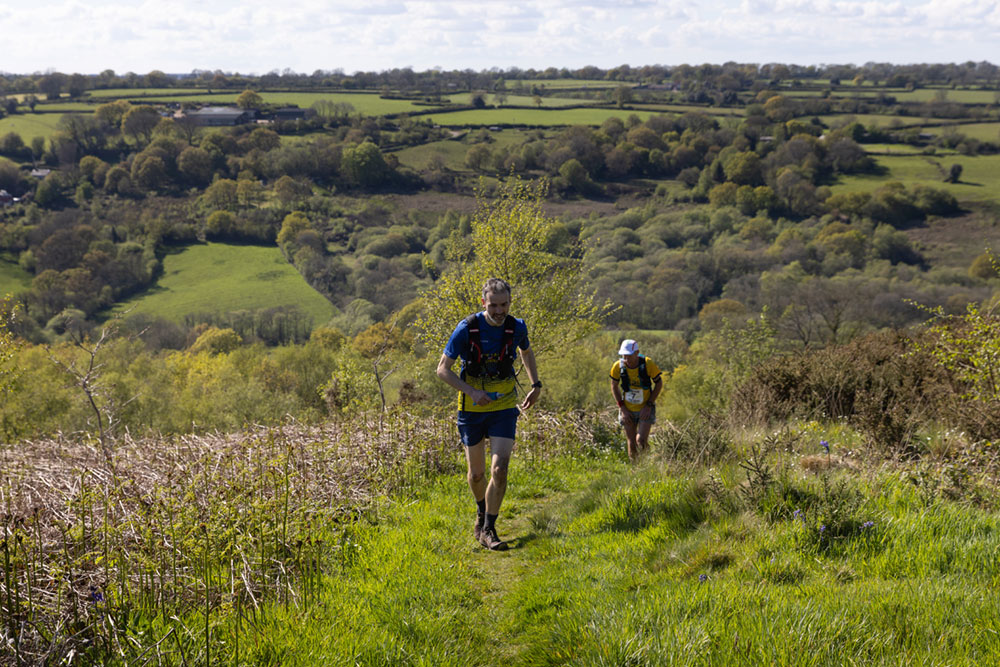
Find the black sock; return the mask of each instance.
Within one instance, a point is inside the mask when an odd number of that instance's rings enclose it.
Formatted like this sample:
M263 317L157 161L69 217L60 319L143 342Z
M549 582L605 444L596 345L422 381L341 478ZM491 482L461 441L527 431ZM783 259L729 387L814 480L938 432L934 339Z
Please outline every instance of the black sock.
M484 530L495 530L495 522L498 516L497 514L485 514L486 520L484 526Z
M479 526L483 526L485 520L486 512L486 504L485 499L477 501L477 523Z

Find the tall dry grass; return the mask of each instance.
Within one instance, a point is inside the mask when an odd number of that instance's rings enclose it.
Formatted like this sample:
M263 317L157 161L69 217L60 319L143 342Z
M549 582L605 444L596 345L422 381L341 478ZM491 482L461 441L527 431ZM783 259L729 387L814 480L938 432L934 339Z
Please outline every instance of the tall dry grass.
M0 548L0 664L30 664L81 660L145 660L167 651L180 652L181 661L210 659L216 619L222 613L233 614L249 628L262 601L305 603L323 570L350 556L352 523L358 516L377 514L380 498L415 488L429 477L455 468L457 459L453 424L437 419L417 420L403 414L311 427L293 423L274 428L252 428L240 433L117 440L109 462L97 442L62 438L21 442L0 451L0 506L2 530Z

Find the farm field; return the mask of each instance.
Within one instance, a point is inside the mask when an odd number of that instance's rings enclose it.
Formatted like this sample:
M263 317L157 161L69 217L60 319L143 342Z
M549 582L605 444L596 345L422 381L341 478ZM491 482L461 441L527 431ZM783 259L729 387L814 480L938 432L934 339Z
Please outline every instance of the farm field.
M606 100L594 99L583 99L579 98L546 96L539 98L542 108L589 105L602 103ZM534 96L509 94L504 101L503 106L516 106L537 107ZM449 96L453 103L467 105L472 103L472 94L464 93ZM493 104L493 94L485 96L487 104Z
M944 102L954 102L962 104L992 104L997 103L998 91L990 90L981 90L938 88L923 88L915 90L888 93L902 102L930 102L938 100L941 95Z
M874 154L907 155L927 155L925 147L905 144L889 143L891 144L874 143L870 144L861 144L866 152ZM940 157L950 155L956 155L957 151L940 148L935 148L933 154L928 157Z
M899 102L931 102L939 99L939 95L943 95L943 101L964 104L995 104L997 91L987 90L980 90L933 88L924 88L911 91L906 90L880 87L881 88L844 90L840 88L828 91L790 88L780 90L781 94L790 97L816 97L825 95L829 92L830 97L850 97L871 98L883 96L891 96Z
M427 169L435 156L440 156L451 169L464 168L464 158L470 146L458 141L444 140L403 149L395 153L399 160L401 165L417 170Z
M14 294L30 287L33 276L25 271L7 255L0 256L0 299L9 294Z
M921 123L915 119L883 114L831 114L817 116L826 127L839 128L857 121L866 127L887 128L917 126ZM811 114L801 118L812 118Z
M528 88L534 85L548 89L569 88L612 88L622 85L634 87L635 83L629 82L601 81L594 80L574 79L532 79L530 80L520 80L521 85ZM508 87L512 87L513 81L508 84Z
M300 274L283 257L277 247L266 247L209 243L191 246L169 254L163 259L163 274L152 289L118 305L116 311L132 310L134 314L143 313L181 322L186 314L211 312L216 313L273 308L283 306L295 306L312 318L314 326L324 323L337 313L335 307L305 283Z
M51 137L57 130L60 114L18 114L0 118L0 136L13 132L19 134L28 145L33 137L40 136L47 138Z
M37 105L34 113L42 114L47 113L92 112L95 109L95 105L91 103L77 102L55 102L53 103L41 103Z
M422 107L409 100L383 99L374 93L319 93L297 92L262 92L261 96L265 103L275 105L294 105L307 109L316 101L325 100L337 103L350 103L354 108L355 112L370 115L381 115L411 111ZM233 92L192 95L180 95L175 92L169 95L149 97L149 102L194 102L217 105L233 105L241 92Z
M625 119L634 114L645 120L653 113L647 111L595 108L593 109L570 109L549 111L536 109L489 109L431 114L421 117L436 124L455 127L468 127L502 125L552 126L571 125L588 125L597 126L603 123L607 118L614 117Z
M875 157L878 164L887 171L882 175L847 176L832 187L833 192L851 192L872 190L887 182L898 181L905 183L908 188L921 185L947 190L960 201L995 201L997 193L1000 189L1000 155L986 156L974 156L952 155L945 157L921 155L880 155ZM963 167L960 183L945 183L942 174L947 172L952 164L959 164Z
M184 92L192 94L202 94L211 93L210 89L204 88L138 88L134 89L128 88L115 88L111 89L103 89L87 91L87 96L95 98L124 99L129 99L154 96L173 95Z
M439 156L443 158L448 168L455 170L465 170L464 164L465 156L473 144L455 140L441 140L417 146L408 147L395 152L397 157L404 166L419 170L429 167L434 156ZM514 129L509 129L489 134L495 140L489 144L491 149L523 142L528 138L528 132Z
M702 106L679 104L646 104L633 102L628 106L632 109L638 111L650 111L662 113L671 113L682 114L694 112L698 112L716 116L724 116L741 117L745 115L743 108L733 108L706 106Z
M988 123L975 123L957 124L945 127L928 127L924 131L932 134L937 135L950 128L963 135L981 141L1000 142L1000 122L990 122Z

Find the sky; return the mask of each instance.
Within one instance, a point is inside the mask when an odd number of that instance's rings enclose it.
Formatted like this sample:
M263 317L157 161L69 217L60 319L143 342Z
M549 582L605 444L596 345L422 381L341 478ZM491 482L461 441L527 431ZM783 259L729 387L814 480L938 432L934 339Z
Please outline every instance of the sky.
M995 0L409 0L29 0L0 0L0 72L29 74L51 70L89 74L108 69L143 74L155 69L170 73L186 73L196 69L256 74L289 69L301 73L336 70L348 73L410 67L416 69L563 68L720 63L855 64L886 62L894 64L988 62L1000 65L1000 3Z

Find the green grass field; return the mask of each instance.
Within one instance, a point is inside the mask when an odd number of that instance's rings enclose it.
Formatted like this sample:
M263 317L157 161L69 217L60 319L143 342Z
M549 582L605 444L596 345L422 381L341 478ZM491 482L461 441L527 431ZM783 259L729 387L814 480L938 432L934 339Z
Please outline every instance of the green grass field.
M336 103L350 103L354 108L355 112L367 115L381 115L411 111L422 108L409 100L382 99L375 93L320 93L298 92L265 92L260 94L265 103L275 105L296 105L302 108L309 108L315 101L326 100ZM192 95L181 95L172 90L172 94L148 97L148 102L193 102L216 105L233 105L242 91Z
M883 95L894 97L898 102L930 102L935 100L943 93L945 101L963 104L995 104L997 100L997 91L987 90L947 89L924 88L911 91L895 88L866 88L864 89L833 90L829 92L831 97L854 97L871 98ZM815 90L804 90L791 88L778 91L784 96L793 98L800 97L817 97L825 94L825 91Z
M866 127L888 128L920 125L919 121L892 115L878 114L832 114L819 116L820 122L829 127L842 127L855 121ZM805 116L801 118L810 118L813 116Z
M540 96L541 108L589 105L596 104L604 101L595 99L581 99L566 97ZM531 96L508 94L503 105L536 107L535 97ZM451 101L458 104L468 105L472 103L472 94L465 93L450 96ZM487 94L485 100L488 104L495 104L493 94Z
M951 126L955 131L968 137L981 141L1000 142L1000 123L996 122L990 123L974 123L956 124ZM943 127L929 127L922 130L926 132L937 135L949 128Z
M435 156L440 156L451 169L462 170L466 168L464 164L465 156L471 145L458 141L444 140L403 149L395 153L399 160L401 165L417 170L427 169Z
M130 309L132 313L145 313L180 322L186 314L212 312L224 313L242 310L255 310L283 306L295 306L312 318L314 326L325 323L337 313L335 307L306 283L300 275L283 257L276 247L245 246L210 243L191 246L167 255L163 262L163 274L153 288L114 307L119 312Z
M1000 519L996 513L941 501L928 503L914 486L890 474L824 486L823 479L845 479L839 454L826 461L796 451L795 460L810 461L810 471L795 467L788 496L769 512L734 512L719 505L697 471L676 471L653 464L630 469L618 460L573 458L537 461L518 451L513 460L508 491L497 530L512 548L502 553L484 551L470 536L474 507L462 473L445 476L403 502L387 503L374 522L354 528L343 568L318 587L312 614L274 604L264 614L270 622L258 641L245 643L250 663L277 658L282 664L585 665L812 665L988 664L1000 656L1000 596L997 592ZM738 487L744 473L731 463L712 472L722 487ZM832 519L848 502L859 502L856 524Z
M624 85L620 82L593 80L571 79L534 79L532 80L522 80L521 84L525 87L529 88L533 85L543 86L547 89L570 88L614 88L620 85ZM631 82L627 82L623 84L632 87L636 85ZM508 82L508 88L512 87L514 81Z
M730 108L676 104L647 104L632 102L629 106L638 111L650 111L660 113L670 113L683 115L687 113L698 112L716 116L724 116L741 117L745 115L744 109L740 108Z
M625 119L634 114L645 120L653 113L647 111L608 109L570 109L549 111L534 109L485 109L428 115L420 117L439 125L457 127L472 127L510 124L515 125L542 126L582 125L599 126L609 117L617 117Z
M35 111L41 113L62 113L83 112L92 113L96 107L93 103L77 102L55 102L53 103L45 103L37 105Z
M958 155L938 156L908 155L892 156L880 155L875 158L879 165L887 170L887 174L876 176L865 175L845 177L831 188L835 192L848 192L872 190L889 181L902 181L909 189L919 184L949 191L961 201L995 201L1000 185L1000 155L984 156L968 156ZM963 169L960 182L953 184L943 182L942 168L946 173L951 165L956 163L962 165Z
M0 119L0 136L12 132L19 134L25 144L29 144L32 138L38 136L49 138L56 132L61 114L28 114L17 114Z
M4 295L11 294L15 294L30 287L33 276L29 273L20 268L20 267L13 258L6 254L0 255L0 300Z
M171 95L183 93L196 94L202 94L210 92L205 88L186 88L182 89L174 88L142 88L136 89L119 88L115 89L110 89L92 90L87 92L87 96L94 98L121 99L129 99L143 97Z
M924 88L911 91L890 92L899 102L930 102L938 99L938 95L943 95L945 101L963 104L993 104L997 102L998 91L986 90L981 90L934 88Z
M861 145L868 153L898 155L923 155L925 150L924 146L914 146L906 144L885 144L874 143ZM939 158L943 156L957 155L956 151L947 149L935 148L935 152L932 158L936 157Z
M441 156L449 168L456 170L465 170L465 155L473 144L462 141L448 140L443 140L417 146L409 147L400 150L394 153L403 165L417 170L426 169L434 156ZM505 146L523 143L528 137L528 133L524 131L515 129L508 129L494 132L489 135L495 140L488 145L493 150Z

